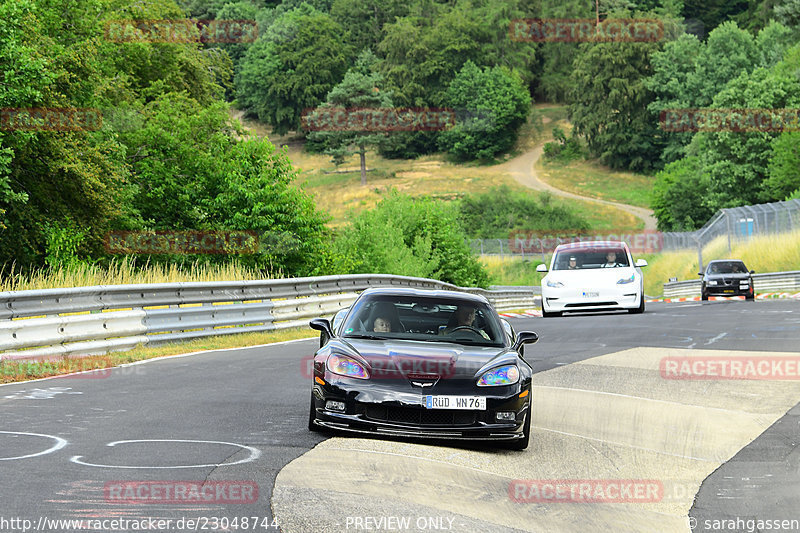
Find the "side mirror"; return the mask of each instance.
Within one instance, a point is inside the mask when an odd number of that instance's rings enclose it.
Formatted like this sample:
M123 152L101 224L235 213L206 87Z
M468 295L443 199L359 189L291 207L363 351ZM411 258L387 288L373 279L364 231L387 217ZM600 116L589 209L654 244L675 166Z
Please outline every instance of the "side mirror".
M512 347L516 352L521 347L526 344L531 344L537 342L539 338L538 334L534 332L530 331L522 331L517 334L516 339Z
M703 272L698 272L698 276L702 276L704 275Z
M309 326L313 329L320 331L322 333L320 342L320 346L324 345L328 339L334 336L329 320L324 318L316 318L309 321Z
M750 274L755 274L755 271L754 270L750 270Z
M548 270L546 264L542 263L542 264L537 265L536 270L538 272L547 272Z
M638 259L637 261L636 259L635 266L638 267L645 267L649 265L645 259Z

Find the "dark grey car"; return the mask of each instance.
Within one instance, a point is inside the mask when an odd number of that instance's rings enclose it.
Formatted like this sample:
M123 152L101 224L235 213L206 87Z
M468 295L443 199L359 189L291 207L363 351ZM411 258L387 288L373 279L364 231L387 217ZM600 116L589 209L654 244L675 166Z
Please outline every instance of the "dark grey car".
M755 295L752 275L755 271L748 271L743 261L731 259L729 260L716 260L709 263L704 273L697 273L702 276L701 287L701 299L706 302L710 296L734 296L743 295L748 300L753 300Z

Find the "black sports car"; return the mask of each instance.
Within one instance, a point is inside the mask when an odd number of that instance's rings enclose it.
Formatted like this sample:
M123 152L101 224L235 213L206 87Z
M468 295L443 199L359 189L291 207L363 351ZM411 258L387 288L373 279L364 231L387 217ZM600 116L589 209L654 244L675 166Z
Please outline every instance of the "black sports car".
M715 260L708 263L705 273L699 271L698 275L702 276L701 285L701 300L706 301L711 296L729 296L744 295L747 300L753 300L755 295L752 275L756 272L747 270L744 263L740 260Z
M427 438L507 441L510 448L525 449L529 442L531 417L531 385L532 369L520 354L523 344L536 342L538 335L532 332L515 333L483 297L455 291L396 289L366 289L347 311L337 315L334 328L327 319L313 319L309 325L322 332L322 346L315 355L313 367L313 385L308 426L311 431L325 428L352 432Z

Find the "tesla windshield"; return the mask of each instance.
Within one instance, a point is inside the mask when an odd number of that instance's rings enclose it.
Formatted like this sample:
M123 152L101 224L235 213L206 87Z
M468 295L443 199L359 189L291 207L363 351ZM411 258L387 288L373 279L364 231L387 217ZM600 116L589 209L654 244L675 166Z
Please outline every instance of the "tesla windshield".
M566 248L557 251L553 266L553 270L565 270L588 269L615 267L626 267L630 266L625 249L618 247L586 247L582 248Z

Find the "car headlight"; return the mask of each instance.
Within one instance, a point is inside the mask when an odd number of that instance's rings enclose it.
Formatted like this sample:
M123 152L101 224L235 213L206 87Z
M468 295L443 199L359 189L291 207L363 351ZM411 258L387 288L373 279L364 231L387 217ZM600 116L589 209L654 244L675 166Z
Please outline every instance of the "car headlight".
M336 355L330 355L327 360L326 365L328 370L333 373L350 377L361 379L369 379L369 375L363 365L354 359L346 356Z
M631 273L631 276L627 278L618 279L617 284L625 284L632 283L635 279L635 275Z
M709 285L715 286L719 283L715 280L710 280L706 283Z
M510 385L519 382L519 371L516 365L507 365L493 369L483 374L476 384L480 387L489 386Z
M548 279L545 284L549 287L554 288L564 287L564 283L563 283L559 281L553 281Z

